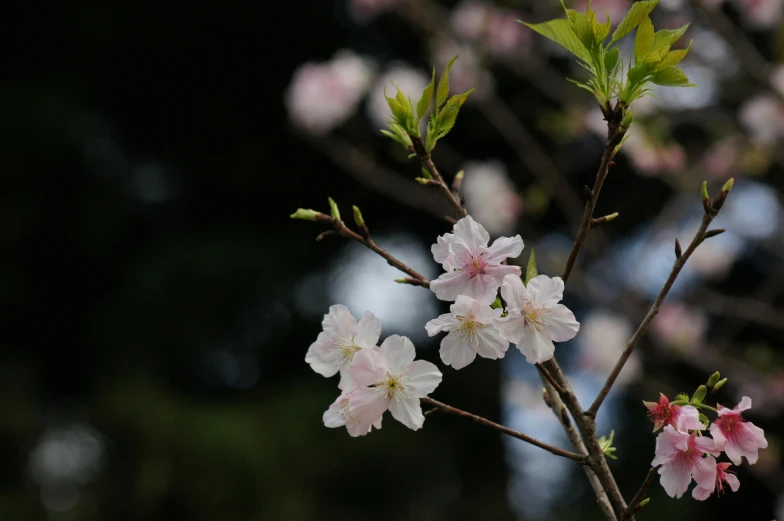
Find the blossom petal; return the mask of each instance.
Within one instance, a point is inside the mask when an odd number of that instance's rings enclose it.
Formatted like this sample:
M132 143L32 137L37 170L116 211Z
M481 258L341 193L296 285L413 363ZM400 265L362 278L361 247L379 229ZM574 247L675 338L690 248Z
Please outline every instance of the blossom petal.
M466 295L471 297L481 303L488 305L495 301L499 284L494 276L487 274L480 274L469 278L466 283L464 291Z
M561 304L557 304L548 308L548 313L545 324L545 331L552 340L556 342L564 342L570 340L575 337L581 325L576 321L574 314L565 306Z
M366 311L357 325L354 340L355 345L365 349L372 348L376 346L380 337L381 331L381 324L379 319L370 311Z
M717 469L716 468L716 459L712 456L708 456L703 458L698 458L692 463L691 474L698 485L702 487L714 487L716 482Z
M514 312L519 313L524 307L528 295L527 291L520 278L514 275L508 275L504 277L501 287L501 294L507 305L510 315Z
M316 340L309 348L305 358L305 362L311 365L312 369L319 374L326 377L334 376L340 370L340 360L339 351L334 348L334 335L324 332L320 332Z
M699 413L697 409L689 404L679 409L677 419L677 431L686 432L690 430L705 430L705 426L699 419Z
M354 356L348 371L356 386L361 387L373 385L383 373L385 366L384 361L379 352L373 349L364 349L357 352Z
M365 387L355 390L350 400L347 413L350 417L352 422L367 425L368 427L364 429L358 429L355 431L349 430L349 434L353 436L365 435L369 430L369 425L375 424L380 425L380 421L383 414L389 406L389 402L383 394L374 391L372 388Z
M437 242L431 246L431 252L433 255L435 261L442 265L446 271L453 271L454 266L450 259L452 255L450 248L451 245L454 240L454 234L448 233L437 238Z
M724 478L725 482L729 485L732 491L736 493L740 486L739 478L733 474L727 473Z
M563 280L559 277L549 277L545 275L537 275L528 282L527 287L530 296L536 307L549 304L552 305L556 304L563 299L563 295L564 285Z
M488 264L484 270L486 274L495 278L498 286L506 275L513 275L519 278L522 272L520 266L500 264Z
M389 370L394 373L400 373L407 364L411 363L415 359L416 353L415 347L408 337L397 335L391 335L380 345L380 356L384 359Z
M488 305L483 305L477 302L478 309L473 318L478 322L484 325L488 325L492 324L495 319L501 318L503 311L499 308L493 308Z
M331 333L337 337L344 337L353 335L357 324L356 320L344 305L339 304L330 306L330 308L322 321L322 325L324 332Z
M452 331L447 336L442 339L439 352L443 363L456 369L462 369L474 361L477 353L471 344L467 336L457 331Z
M710 437L704 436L695 436L695 433L692 434L693 440L693 446L702 452L710 454L714 456L720 456L721 450L716 447L716 441ZM704 426L701 427L704 429Z
M470 249L474 249L482 247L486 247L490 239L489 234L483 226L475 221L469 214L457 222L454 226L454 237L456 241L460 241Z
M465 288L471 274L461 270L444 273L435 280L430 282L430 288L436 295L437 299L448 301L454 301L460 295L464 293Z
M512 343L519 344L526 333L525 326L525 321L523 317L518 314L514 314L513 316L511 310L508 316L495 319L492 325L498 330L500 337Z
M658 472L661 475L660 482L665 491L670 497L679 498L686 492L691 481L691 475L689 467L684 458L675 458L668 461L661 466Z
M406 426L413 430L418 430L423 426L424 418L421 408L420 400L416 398L404 398L400 397L393 400L389 403L389 409L395 419L399 421Z
M434 364L423 360L419 360L411 363L405 369L404 383L410 390L410 395L417 398L421 398L426 396L435 390L442 380L442 374Z
M706 500L715 490L715 487L712 483L711 486L705 486L699 485L694 488L692 492L692 497L697 500L702 501Z
M454 303L450 306L450 310L453 315L469 315L473 316L475 313L475 308L478 303L479 302L469 296L465 295L459 295L456 299Z
M323 413L323 421L326 427L333 428L339 427L345 425L346 421L343 412L349 401L349 395L344 393L340 395L330 407Z
M450 331L456 328L460 322L451 314L441 314L438 318L428 321L425 326L428 336L432 337L441 332L446 331Z
M662 465L676 456L681 452L678 446L688 436L675 430L671 425L667 425L657 437L655 444L655 457L651 463L652 466Z
M555 348L553 342L547 336L532 328L526 328L521 341L516 344L521 353L526 356L526 361L532 364L540 363L548 360L553 357Z
M508 258L515 258L521 255L524 245L523 240L519 234L513 237L501 237L495 240L492 245L488 248L488 256L487 260L490 262L499 263Z
M477 350L479 355L485 358L492 359L499 359L504 357L509 345L509 341L502 338L498 330L494 327L490 326L486 326L477 331L477 335L479 339Z
M752 408L752 400L747 396L743 396L740 402L734 409L736 411L742 411L747 410Z
M351 375L350 371L347 367L346 369L340 371L340 380L338 385L338 389L345 392L350 392L359 387Z

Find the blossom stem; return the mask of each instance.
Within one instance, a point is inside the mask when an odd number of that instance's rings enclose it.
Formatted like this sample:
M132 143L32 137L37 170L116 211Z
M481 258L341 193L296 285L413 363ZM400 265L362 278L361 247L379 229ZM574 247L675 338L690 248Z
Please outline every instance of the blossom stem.
M644 499L647 490L655 478L658 467L656 467L651 467L642 485L630 502L628 507L625 512L621 521L625 521L631 518L634 512L638 509L640 504Z
M463 417L496 430L503 433L541 448L555 455L571 459L583 464L587 462L588 456L583 454L579 454L556 447L540 441L521 432L509 428L479 416L456 408L430 398L421 398L422 403L435 407L443 412Z
M675 260L673 267L667 280L639 327L628 342L627 346L611 372L608 376L601 390L590 407L585 414L594 418L617 378L642 337L659 311L661 305L687 261L699 245L705 240L709 225L717 214L720 207L715 206L706 210L700 227L687 248L680 257ZM720 192L720 196L722 202L726 196L726 192Z
M608 125L608 134L602 159L593 186L587 198L581 224L568 258L561 277L565 283L568 279L573 268L580 250L592 227L593 215L603 184L613 163L617 146L623 137L624 133L620 126L622 111L617 105L615 108L605 112Z
M714 413L718 414L719 412L717 409L707 405L701 404L691 404L694 406L699 409L706 409Z
M343 221L326 216L322 216L321 221L329 222L333 227L342 237L350 239L362 244L386 260L388 264L409 275L415 281L406 281L406 283L413 285L418 285L424 287L429 287L429 280L376 244L369 235L364 237L348 228Z
M549 372L541 363L537 363L536 366L542 376L553 388L559 395L563 393L563 390L559 384L555 380Z
M431 174L433 183L428 185L436 189L445 200L455 211L459 217L464 217L469 214L461 202L458 194L452 192L444 180L432 159L431 155L425 148L424 140L420 137L414 136L410 136L412 141L412 148L418 159L422 167L424 168Z

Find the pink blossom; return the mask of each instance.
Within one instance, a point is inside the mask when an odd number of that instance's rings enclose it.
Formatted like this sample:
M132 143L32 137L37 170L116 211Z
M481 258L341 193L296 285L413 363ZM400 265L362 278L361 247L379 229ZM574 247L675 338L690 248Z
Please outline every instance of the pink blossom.
M718 447L726 452L729 459L736 465L741 465L743 456L747 459L749 464L755 464L758 459L758 449L767 448L768 444L762 429L747 421L742 416L741 412L751 408L752 404L750 397L744 396L739 404L733 410L718 405L718 417L710 427L710 431Z
M666 425L670 425L677 428L680 422L680 430L686 431L691 430L700 430L706 428L699 420L699 413L696 408L690 405L685 406L671 405L668 398L664 394L660 393L659 403L642 401L649 411L649 416L654 423L654 433Z
M573 314L567 307L558 303L563 297L564 283L560 277L551 278L544 275L539 275L531 279L526 288L518 275L507 275L503 280L501 291L502 296L507 305L508 316L494 320L501 336L516 345L529 363L539 363L554 357L554 341L562 342L573 339L580 327Z
M518 218L522 212L522 200L508 176L504 164L499 161L488 161L486 162L474 162L468 163L464 166L465 176L462 187L468 209L475 218L484 225L489 232L494 235L509 234L515 230Z
M734 493L740 488L740 483L738 479L732 471L727 469L732 465L726 462L716 464L716 478L714 486L704 486L700 484L692 490L692 496L696 499L701 501L706 499L715 491L718 496L724 492L724 483L726 482Z
M323 420L326 427L333 428L345 426L350 435L354 437L366 435L371 431L373 426L380 430L382 418L380 417L374 422L363 421L355 415L350 412L351 399L355 391L341 394L323 415Z
M661 465L658 471L661 477L660 482L668 495L675 498L681 497L687 490L693 477L699 487L714 487L717 474L715 456L721 454L713 439L693 433L682 432L683 425L679 425L679 431L671 425L666 425L656 440L655 458L650 465L656 466Z
M498 8L483 2L478 2L474 0L464 0L452 11L451 24L456 34L461 38L479 42L491 54L498 57L509 56L522 53L528 50L527 43L530 37L528 32L523 30L523 26L516 21L517 15L512 11Z
M500 337L498 330L493 325L493 321L501 316L502 311L481 303L464 295L459 295L455 303L451 305L449 314L444 314L428 322L425 327L431 337L443 331L449 332L441 343L440 353L442 361L456 369L460 369L470 364L476 358L477 354L487 359L496 359L503 358L510 342Z
M361 350L370 350L375 347L379 339L381 331L381 324L377 317L367 310L358 324L345 305L332 305L322 321L323 330L308 350L305 360L314 371L326 377L331 377L340 371L341 379L338 387L343 390L351 390L353 386L348 368L355 354Z
M337 53L331 61L326 63L305 63L295 71L290 84L285 93L285 102L289 117L294 125L307 132L317 135L325 134L341 124L349 118L369 87L373 74L373 67L371 62L356 55L350 51L343 50Z
M349 0L349 10L353 18L359 23L363 24L367 23L384 12L394 7L398 0Z
M442 374L433 363L421 360L415 361L415 347L406 336L392 335L383 342L378 350L363 350L357 353L349 369L352 377L358 387L351 397L348 404L348 414L362 425L375 424L380 421L384 412L388 409L394 418L413 430L417 430L422 427L424 420L419 400L435 390L442 380Z
M763 30L776 28L782 19L782 6L784 3L782 0L737 0L736 2L746 20L752 28Z
M510 238L502 237L494 241L493 245L488 247L489 235L485 228L467 215L455 224L453 234L446 234L438 239L431 249L436 261L441 262L446 272L430 283L430 288L440 300L453 301L460 295L466 295L484 304L490 304L495 300L497 291L505 276L511 274L519 277L521 273L520 267L501 264L505 259L519 256L524 246L520 235Z
M744 102L739 111L739 119L758 144L769 146L784 138L784 103L773 94L765 93L752 97Z

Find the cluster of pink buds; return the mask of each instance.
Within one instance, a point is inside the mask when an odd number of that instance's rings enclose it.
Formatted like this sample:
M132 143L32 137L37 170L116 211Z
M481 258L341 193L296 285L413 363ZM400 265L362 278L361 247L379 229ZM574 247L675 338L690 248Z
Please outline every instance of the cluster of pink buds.
M740 466L744 457L751 466L757 462L759 449L768 447L763 430L744 418L742 412L751 408L751 399L744 396L735 408L729 409L717 404L716 409L703 403L709 389L712 394L725 384L727 379L721 379L717 371L709 378L707 386L702 384L690 398L687 394L679 395L672 402L662 393L658 402L644 402L654 423L654 432L663 428L656 440L655 457L652 462L652 466L658 466L662 486L670 497L679 498L687 491L692 479L697 483L691 494L696 500L705 500L714 492L718 495L724 492L725 483L733 491L737 491L740 485L738 478L730 468L732 464ZM718 417L711 423L698 409L714 413ZM731 462L716 462L723 451ZM712 437L701 435L707 429Z

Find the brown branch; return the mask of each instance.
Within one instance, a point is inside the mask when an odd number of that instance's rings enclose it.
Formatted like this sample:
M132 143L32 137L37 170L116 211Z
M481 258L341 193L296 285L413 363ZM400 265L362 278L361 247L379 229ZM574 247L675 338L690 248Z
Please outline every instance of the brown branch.
M559 395L563 393L563 390L559 384L555 380L549 372L540 362L534 365L539 371L541 375L549 384Z
M592 227L593 215L602 187L612 165L617 146L625 134L620 125L622 110L618 105L615 109L605 110L605 118L608 123L608 135L599 169L595 178L593 187L588 195L581 224L568 258L561 277L565 283L568 279L576 261L578 254Z
M580 436L574 427L559 394L549 381L545 374L545 369L540 365L536 365L540 370L547 393L547 398L545 401L552 410L556 417L563 427L576 452L587 456L588 452ZM616 521L617 519L603 486L593 469L588 465L584 465L583 467L590 485L594 492L597 504L608 521Z
M509 428L479 416L456 408L430 398L421 398L422 403L435 407L446 413L456 415L468 419L496 430L512 437L526 442L541 448L555 455L571 459L583 464L587 462L588 456L579 454L556 447L540 441L521 432Z
M679 274L689 258L700 244L711 234L708 227L720 210L729 191L722 190L712 206L706 203L706 208L701 225L687 248L680 257L676 258L669 276L663 287L639 327L628 342L627 346L606 380L595 400L585 414L594 418L617 378L642 337L659 311L661 305L668 294ZM704 198L704 202L710 200Z
M658 467L652 467L649 471L643 483L638 491L629 503L627 510L624 514L622 521L625 521L631 517L635 511L640 508L640 504L643 500L647 490L655 478Z
M420 163L431 175L433 179L429 180L426 186L432 186L454 210L458 216L464 217L468 214L458 195L453 193L444 180L435 164L432 160L431 154L426 150L424 140L420 137L410 136L412 141L412 152L415 153Z

